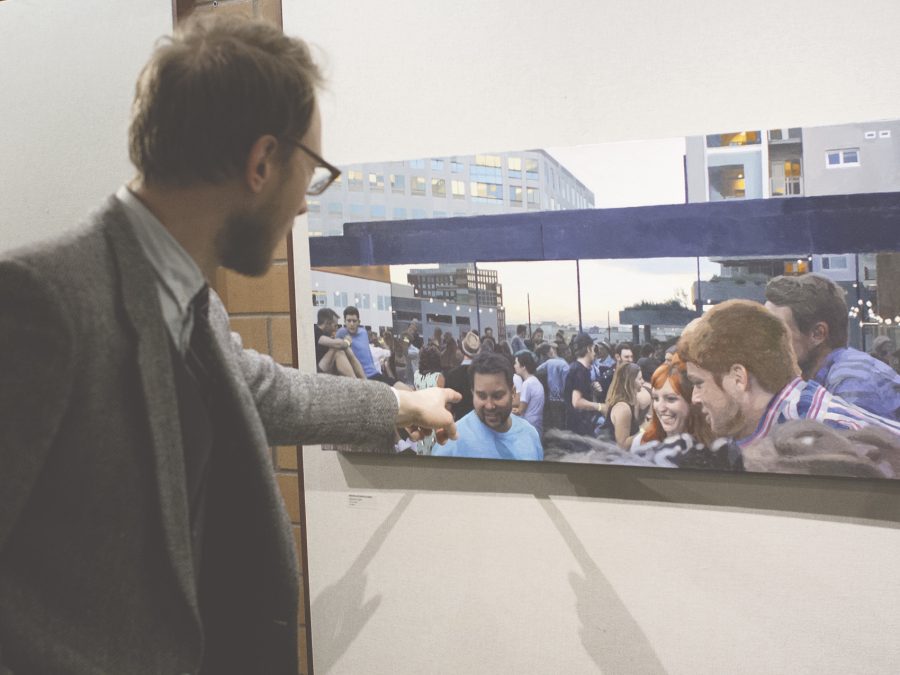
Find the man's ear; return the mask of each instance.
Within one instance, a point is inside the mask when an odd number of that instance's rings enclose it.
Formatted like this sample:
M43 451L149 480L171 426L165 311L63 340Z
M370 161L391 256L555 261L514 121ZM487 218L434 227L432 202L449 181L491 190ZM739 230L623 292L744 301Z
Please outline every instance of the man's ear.
M279 145L277 139L271 135L264 135L256 140L248 153L244 176L247 187L255 194L260 193L273 174L277 160L277 153Z
M733 364L729 369L728 374L733 379L734 385L739 391L746 392L749 386L750 380L750 374L744 366L740 364Z
M821 321L815 323L809 333L809 336L814 346L818 346L823 343L827 342L829 337L829 328L827 323Z

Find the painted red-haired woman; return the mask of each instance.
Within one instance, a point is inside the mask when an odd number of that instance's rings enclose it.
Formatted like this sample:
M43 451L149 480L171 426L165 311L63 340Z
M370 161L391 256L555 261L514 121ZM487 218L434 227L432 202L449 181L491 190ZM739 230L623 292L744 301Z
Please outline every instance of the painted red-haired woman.
M693 387L687 377L685 364L675 355L671 363L664 363L655 370L651 379L652 419L641 437L641 445L686 433L691 435L693 439L709 447L713 436L706 417L699 406L691 403Z

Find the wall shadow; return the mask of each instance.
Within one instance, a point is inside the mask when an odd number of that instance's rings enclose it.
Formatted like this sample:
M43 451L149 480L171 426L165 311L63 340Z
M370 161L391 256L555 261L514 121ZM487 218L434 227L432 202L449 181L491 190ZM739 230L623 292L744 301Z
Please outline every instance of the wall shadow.
M377 528L360 553L340 579L322 590L311 603L311 620L315 629L313 634L315 667L326 674L347 650L379 607L382 597L379 593L366 601L365 597L366 583L366 568L373 559L412 500L414 494L405 494L384 521Z
M601 672L610 674L640 672L646 675L664 675L666 671L652 647L650 641L622 601L609 580L604 576L563 514L547 495L536 494L536 497L569 548L581 569L581 573L572 572L569 576L569 581L575 595L577 616L581 622L580 639L585 650Z

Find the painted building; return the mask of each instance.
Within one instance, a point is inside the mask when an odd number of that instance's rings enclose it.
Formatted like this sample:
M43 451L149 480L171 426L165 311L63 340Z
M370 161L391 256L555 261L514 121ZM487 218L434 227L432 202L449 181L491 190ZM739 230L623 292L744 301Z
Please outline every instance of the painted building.
M341 236L344 222L416 219L548 210L593 208L594 194L550 155L542 150L360 164L342 167L342 176L321 196L308 200L310 236Z
M738 199L781 198L894 191L900 190L900 120L879 122L736 132L686 138L686 180L689 202L699 202ZM713 258L722 268L714 278L693 283L692 292L695 305L710 305L733 297L764 301L765 282L777 275L813 272L827 276L846 289L848 306L865 306L877 301L877 269L875 253L857 254L834 253L810 255L804 251L788 251L782 256ZM865 348L865 340L860 331L866 321L851 326L851 344ZM879 325L867 331L869 337L883 330Z

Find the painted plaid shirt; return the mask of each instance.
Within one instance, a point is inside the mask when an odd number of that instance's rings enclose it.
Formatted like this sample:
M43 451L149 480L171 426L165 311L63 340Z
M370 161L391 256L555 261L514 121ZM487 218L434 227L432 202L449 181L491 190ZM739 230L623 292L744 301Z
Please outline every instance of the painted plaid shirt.
M855 430L870 426L882 428L900 438L900 423L867 411L834 395L816 381L805 381L798 377L773 397L753 434L736 442L743 448L758 439L767 436L774 425L790 421L807 419L818 421L832 428Z

